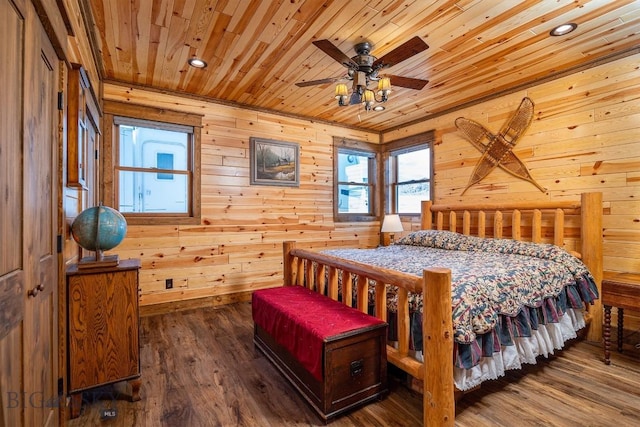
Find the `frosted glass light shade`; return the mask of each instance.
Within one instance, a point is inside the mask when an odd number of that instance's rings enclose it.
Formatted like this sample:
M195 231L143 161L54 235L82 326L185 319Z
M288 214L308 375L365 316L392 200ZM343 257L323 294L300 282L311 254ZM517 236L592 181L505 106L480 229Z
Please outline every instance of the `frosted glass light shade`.
M362 103L367 111L371 110L375 101L375 96L373 91L368 89L365 89L362 99Z
M348 105L347 100L348 102L348 89L346 85L341 83L336 86L335 93L335 97L338 101L338 105L340 106L344 106Z
M339 97L348 95L348 89L346 84L340 84L336 85L335 93L336 99Z

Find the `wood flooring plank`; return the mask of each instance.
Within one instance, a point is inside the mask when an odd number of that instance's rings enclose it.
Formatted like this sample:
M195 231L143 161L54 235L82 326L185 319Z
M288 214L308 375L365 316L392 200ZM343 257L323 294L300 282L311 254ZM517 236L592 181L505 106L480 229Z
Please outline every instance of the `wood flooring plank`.
M143 317L141 323L142 401L130 402L125 398L129 392L126 382L86 394L81 416L67 424L72 427L104 425L145 427L272 426L319 426L323 424L298 393L254 346L250 302L242 302L223 306L190 310ZM635 348L640 334L633 331L625 337L624 353L612 352L611 366L604 365L602 347L578 339L535 366L525 365L522 370L509 372L504 378L484 383L479 390L467 394L456 405L456 425L460 427L529 426L612 426L620 427L640 425L640 349ZM331 423L331 427L405 427L420 426L422 421L422 396L406 388L398 377L392 375L388 397L339 417ZM100 411L106 408L115 408L118 412L116 419L100 420Z

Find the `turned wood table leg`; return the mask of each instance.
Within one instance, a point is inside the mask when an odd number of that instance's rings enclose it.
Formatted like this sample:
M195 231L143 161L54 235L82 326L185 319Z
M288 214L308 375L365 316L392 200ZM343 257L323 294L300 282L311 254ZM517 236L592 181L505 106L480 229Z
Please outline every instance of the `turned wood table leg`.
M604 361L606 365L610 365L610 353L611 321L611 306L604 305L604 328L603 332L604 344Z
M142 384L141 379L137 379L129 380L129 385L130 383L132 391L131 396L131 401L133 402L138 401L141 399L140 394L141 382Z
M617 324L617 348L618 352L622 352L623 350L623 338L624 316L624 309L620 308L618 308L617 313L618 313Z
M604 326L608 327L605 343L605 363L609 362L610 330L610 325L611 307L617 307L617 348L618 352L623 352L624 330L624 310L640 310L640 273L620 272L607 272L605 277L603 277L601 291L601 302L605 310L606 321Z

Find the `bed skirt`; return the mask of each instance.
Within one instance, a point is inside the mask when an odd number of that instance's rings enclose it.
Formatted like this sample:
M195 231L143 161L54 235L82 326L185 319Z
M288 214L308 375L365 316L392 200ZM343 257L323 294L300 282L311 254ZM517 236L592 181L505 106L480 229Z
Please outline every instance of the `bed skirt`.
M586 326L582 310L568 309L560 318L558 323L540 324L537 330L533 330L530 337L520 337L514 339L514 345L502 346L500 352L494 353L492 357L482 357L478 364L469 369L454 367L454 383L457 389L466 391L478 386L484 381L497 379L505 375L507 370L520 369L523 364L536 364L536 358L540 356L547 357L554 354L554 351L562 349L567 341L577 337L577 331ZM424 362L422 351L414 351L413 355L418 361Z

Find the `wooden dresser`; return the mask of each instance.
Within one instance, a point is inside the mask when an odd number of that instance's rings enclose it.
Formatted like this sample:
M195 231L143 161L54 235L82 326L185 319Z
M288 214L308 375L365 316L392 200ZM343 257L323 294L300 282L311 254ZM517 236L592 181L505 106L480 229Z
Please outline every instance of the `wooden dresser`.
M77 265L71 265L67 270L67 299L68 352L69 362L68 377L69 393L71 397L71 418L78 417L82 402L82 392L101 386L125 380L129 381L132 390L131 401L139 400L140 378L138 284L139 259L121 260L117 266L79 269Z

